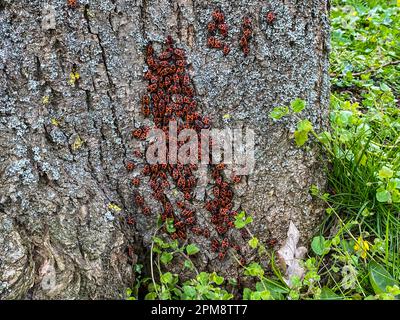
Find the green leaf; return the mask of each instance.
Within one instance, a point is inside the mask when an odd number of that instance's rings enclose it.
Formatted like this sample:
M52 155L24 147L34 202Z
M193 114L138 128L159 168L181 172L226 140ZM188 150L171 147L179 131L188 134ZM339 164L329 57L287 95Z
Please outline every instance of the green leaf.
M161 282L167 284L171 284L173 281L173 275L169 272L162 274L160 278Z
M378 172L380 173L378 173L381 178L385 178L385 179L393 177L394 171L389 168L385 166L383 166L381 170Z
M300 131L310 132L313 128L312 124L309 120L305 119L301 121L297 124L297 129Z
M264 271L262 268L258 263L254 262L247 267L244 273L245 275L256 276L262 276L264 275Z
M162 240L161 238L157 237L153 237L153 240L156 245L164 249L166 249L170 247L170 244Z
M164 242L161 238L157 237L153 237L153 240L155 244L161 247L163 246Z
M248 288L244 288L243 293L243 300L250 300L252 291Z
M266 290L260 292L260 296L262 300L271 300L271 295L270 291Z
M380 85L380 89L385 92L390 92L391 90L391 88L387 85L385 83L381 83Z
M248 242L249 246L254 249L256 249L258 245L259 240L255 237L251 238Z
M215 282L217 285L221 285L224 281L224 278L220 276L218 276L214 271L211 276L211 281Z
M245 212L242 212L236 216L235 219L234 224L237 229L239 229L243 228L248 224L252 222L253 222L253 220L251 216L246 217Z
M265 278L260 282L256 282L256 287L257 291L262 291L266 289L270 292L272 297L276 300L283 300L284 298L284 294L287 294L289 291L289 289L283 285L275 281L271 280L267 278Z
M353 113L354 112L346 110L342 110L338 113L338 117L336 118L336 122L339 126L344 127L350 124L352 119Z
M134 269L135 273L140 274L142 273L143 265L144 264L136 264L134 267Z
M253 218L251 216L247 216L249 217L246 217L245 222L246 225L252 223L253 222Z
M261 300L261 292L255 291L257 292L252 292L251 295L250 299L253 300Z
M199 252L201 250L194 244L190 244L186 247L186 251L188 255L193 255Z
M182 297L182 293L183 294L181 290L179 288L175 287L174 286L171 290L173 294L177 297Z
M171 253L167 252L163 252L160 258L160 260L163 264L167 264L173 259L173 255Z
M218 285L220 285L224 282L224 278L220 276L217 276L215 279L215 283Z
M392 202L395 203L400 203L400 192L396 189L394 190L392 190L391 194Z
M233 286L237 286L238 283L236 279L234 278L230 278L228 282L229 284Z
M146 300L156 300L157 298L157 294L155 292L151 292L147 294L146 294L144 298Z
M234 224L237 229L240 229L244 227L245 225L244 221L242 220L235 220Z
M388 286L392 286L396 285L396 281L395 280L389 273L386 269L376 262L375 261L371 261L368 266L368 269L370 282L376 294L385 293Z
M329 143L332 139L331 133L327 131L323 132L319 134L318 133L318 137L321 142L322 143L326 145L329 145Z
M193 263L189 260L185 260L184 265L184 267L190 270L193 270L194 268L194 267Z
M272 119L277 120L278 120L289 114L289 108L285 106L280 106L282 107L275 107L269 114Z
M323 236L316 236L318 237L314 237L311 244L311 247L314 253L318 255L322 255L324 254L325 246L325 240Z
M155 246L153 248L153 252L156 253L161 254L162 252L159 247Z
M311 194L314 196L319 196L320 192L320 191L318 187L319 186L314 185L311 185L310 190Z
M293 111L293 112L298 113L302 111L306 106L306 102L303 100L298 98L291 102L291 107Z
M296 144L299 147L303 146L308 140L308 133L304 131L295 131L294 135Z
M323 287L321 290L320 299L323 300L342 300L342 297L341 297L335 293L329 288L327 287Z
M126 290L126 295L127 297L131 296L132 292L132 289L128 288Z
M297 146L303 146L308 140L308 134L313 128L312 123L308 120L307 119L300 121L297 125L297 129L294 133L295 141Z
M210 276L209 274L205 272L201 272L196 278L199 282L203 286L208 284Z
M400 179L398 178L392 178L394 179L390 179L390 182L393 187L393 188L400 189Z
M168 218L166 221L166 228L168 233L174 233L176 230L174 226L174 219L172 218Z
M136 297L132 296L128 297L125 299L131 301L133 300L137 300Z
M391 195L389 191L383 188L379 188L376 193L376 198L379 202L386 203L390 203L391 201Z
M183 293L186 299L187 298L192 298L192 299L196 297L196 289L192 286L185 286L187 285L183 286Z
M171 298L171 294L169 290L163 286L162 292L161 292L160 296L160 300L170 300Z
M179 244L178 240L176 240L178 239L171 241L169 245L169 247L175 250L178 248Z

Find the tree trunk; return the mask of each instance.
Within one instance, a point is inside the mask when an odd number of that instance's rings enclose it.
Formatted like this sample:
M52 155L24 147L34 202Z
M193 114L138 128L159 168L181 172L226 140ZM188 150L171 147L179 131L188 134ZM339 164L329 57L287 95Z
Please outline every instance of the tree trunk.
M268 116L273 107L287 105L296 98L307 100L308 108L300 115L311 120L316 128L325 128L329 98L328 53L329 30L327 1L309 0L233 1L154 0L126 0L78 1L77 8L69 7L65 1L20 1L2 0L0 4L1 45L0 50L0 115L0 298L56 299L65 298L119 298L134 281L132 266L138 261L143 263L156 227L156 219L162 208L151 196L151 191L144 177L139 190L151 207L151 216L144 216L134 202L131 180L144 166L139 162L133 172L126 172L127 161L132 160L136 142L130 132L146 122L140 112L141 99L146 90L147 81L143 79L146 45L150 40L158 54L168 34L176 40L176 46L186 51L189 72L201 113L210 117L214 128L243 127L255 129L255 171L234 187L234 208L252 215L254 222L248 228L263 241L275 238L283 245L290 220L300 231L302 244L307 243L323 211L321 204L312 200L308 190L313 183L323 188L324 180L316 149L298 149L291 138L296 121L291 118L274 122ZM206 198L193 200L199 227L211 230L211 239L188 233L188 241L202 247L195 261L200 270L217 270L226 275L236 276L239 268L237 262L228 257L220 261L210 248L210 240L217 236L204 205ZM229 29L227 40L232 51L225 57L221 50L207 48L207 25L217 4L224 13ZM239 39L244 15L252 18L253 32L248 57L240 50ZM247 241L231 229L228 233L242 248ZM276 18L268 22L265 15L272 11ZM137 224L127 224L127 217L134 217ZM244 250L244 257L251 258L251 252Z

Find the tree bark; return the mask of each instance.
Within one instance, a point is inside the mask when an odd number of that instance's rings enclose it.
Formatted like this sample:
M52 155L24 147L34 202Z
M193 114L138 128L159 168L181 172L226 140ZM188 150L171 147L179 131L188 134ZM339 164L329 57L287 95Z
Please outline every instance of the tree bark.
M324 186L324 177L316 148L298 149L291 138L296 122L292 117L274 123L268 116L273 107L287 105L297 97L307 101L308 107L301 115L311 120L316 129L325 127L329 100L328 54L329 44L328 1L310 0L234 1L154 0L120 0L78 1L77 8L70 8L65 1L20 1L2 0L0 4L0 116L0 299L119 298L134 281L132 267L138 260L143 263L156 227L156 215L161 208L149 195L151 190L144 182L139 189L151 205L153 213L149 217L141 215L133 200L130 178L143 168L140 163L134 173L127 173L125 167L136 145L130 131L145 122L140 112L140 99L146 91L146 81L142 78L145 62L144 47L151 40L158 52L167 35L171 35L177 42L177 46L186 50L190 73L202 114L211 116L213 127L247 127L256 130L255 171L235 187L234 206L252 215L255 222L249 227L263 242L275 237L280 245L284 242L290 220L300 229L302 243L306 244L323 212L322 204L312 200L308 190L311 185ZM197 244L202 249L195 262L200 270L216 270L227 276L237 276L239 268L233 258L220 261L210 249L210 240L190 234L188 242ZM232 51L226 56L207 47L207 24L216 5L224 12L229 28L228 42ZM254 30L249 55L245 57L239 46L239 35L244 15L252 17ZM213 230L209 213L203 208L204 202L196 201L198 225ZM268 25L265 16L268 11L275 12L276 20ZM126 223L126 216L136 217L135 227ZM246 241L231 231L243 248ZM136 250L133 256L128 254L128 246ZM245 255L251 258L251 252L245 250ZM117 204L121 211L109 204Z

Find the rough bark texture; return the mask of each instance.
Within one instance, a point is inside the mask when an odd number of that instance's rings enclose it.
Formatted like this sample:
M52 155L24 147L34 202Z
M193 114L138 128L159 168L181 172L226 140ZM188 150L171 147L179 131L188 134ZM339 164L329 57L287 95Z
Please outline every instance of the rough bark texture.
M210 115L214 127L249 127L256 130L256 171L236 187L235 204L253 215L254 221L251 229L262 241L274 236L282 243L285 239L289 221L293 221L301 233L303 244L308 240L322 212L322 206L311 199L308 190L313 183L323 187L324 179L315 150L296 148L290 138L296 121L289 119L275 123L267 116L273 107L286 104L298 97L305 99L309 107L304 113L317 128L324 127L329 98L328 67L328 31L327 1L313 0L230 1L158 0L116 0L80 1L77 9L69 9L64 1L20 1L2 0L0 4L0 258L0 298L53 298L118 298L133 281L132 264L136 263L126 255L127 246L133 245L141 260L155 229L157 204L147 196L149 189L145 183L140 187L153 208L153 217L145 217L137 213L132 197L130 178L125 169L125 161L130 158L134 143L130 133L132 128L143 123L139 101L147 86L142 77L144 62L143 47L150 40L161 44L170 33L187 52L190 69L202 113ZM206 47L206 25L216 5L223 10L230 28L229 35L232 51L227 57ZM238 268L233 260L220 262L210 250L210 241L190 235L189 242L196 242L202 249L196 263L199 269L215 270L235 276ZM238 45L241 22L244 15L252 16L254 23L254 36L249 57L244 57ZM209 215L197 200L199 225L210 227ZM136 228L128 227L123 218L127 215L138 216ZM265 23L265 13L274 10L277 18L272 26ZM70 73L75 67L81 78L72 85L68 83ZM119 214L107 208L109 203L116 203L123 209ZM223 114L231 114L230 124L223 120Z

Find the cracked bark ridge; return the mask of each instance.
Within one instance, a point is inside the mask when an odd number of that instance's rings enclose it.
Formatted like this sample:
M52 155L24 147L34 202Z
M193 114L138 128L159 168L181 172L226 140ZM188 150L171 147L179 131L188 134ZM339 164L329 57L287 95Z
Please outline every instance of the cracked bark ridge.
M146 83L142 78L144 62L144 46L150 39L159 49L169 33L186 50L190 70L202 113L211 117L215 127L249 127L256 130L256 171L236 188L235 202L254 217L252 231L264 241L272 236L283 242L291 220L300 231L302 244L309 238L323 210L321 204L311 200L308 190L311 183L323 187L324 179L316 150L299 150L289 138L296 124L290 118L274 124L267 116L273 107L285 104L298 97L305 99L310 107L304 113L318 129L325 127L329 95L328 63L329 37L327 1L235 1L126 1L122 0L80 1L76 9L68 8L65 1L4 1L0 7L0 116L0 298L58 299L63 298L118 298L134 279L131 265L137 261L126 256L126 248L148 246L155 227L155 217L145 218L137 214L125 165L135 147L130 135L131 129L146 123L140 113L140 98L146 90ZM230 55L207 48L207 23L212 12L218 4L230 26L228 41L232 44ZM188 241L196 243L203 249L195 262L199 269L220 270L227 276L237 276L238 268L234 261L228 260L221 262L210 251L210 245L206 240L193 237ZM243 16L250 16L254 24L250 55L245 58L237 45ZM210 227L209 214L198 204L198 223L203 227ZM136 228L127 227L124 218L129 215L138 216ZM272 25L266 23L265 16L271 9L276 13L276 19ZM110 209L109 203L116 203L123 210ZM79 79L69 77L73 69L79 73ZM230 124L223 119L223 114L230 114ZM148 188L144 182L140 187L146 193Z

